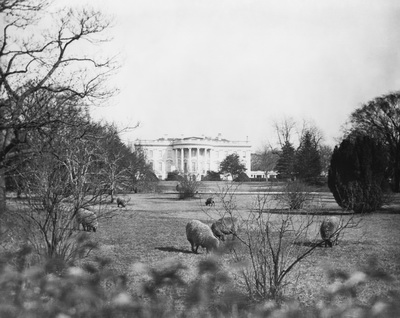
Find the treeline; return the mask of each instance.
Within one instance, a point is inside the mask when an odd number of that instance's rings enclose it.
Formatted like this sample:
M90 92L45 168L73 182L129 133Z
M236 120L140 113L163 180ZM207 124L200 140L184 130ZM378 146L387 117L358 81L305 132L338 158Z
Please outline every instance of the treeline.
M130 147L123 143L120 138L118 129L112 125L93 121L85 110L74 106L59 109L48 107L53 117L61 118L48 125L27 132L25 137L26 142L16 147L5 163L6 171L6 186L8 191L15 191L19 197L35 195L47 200L53 200L57 197L70 198L74 197L78 199L89 194L101 195L112 203L116 193L145 191L152 186L151 181L157 180L150 165L146 163L145 155L142 149Z

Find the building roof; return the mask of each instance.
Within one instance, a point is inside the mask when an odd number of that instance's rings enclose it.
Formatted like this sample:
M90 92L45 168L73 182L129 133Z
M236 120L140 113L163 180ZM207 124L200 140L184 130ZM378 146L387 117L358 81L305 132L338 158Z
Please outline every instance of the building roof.
M172 146L186 145L191 143L201 145L217 146L234 147L252 147L248 139L245 141L231 141L225 138L221 138L221 133L217 137L195 136L191 136L178 138L174 138L162 137L155 140L136 140L134 144L136 145L159 146Z

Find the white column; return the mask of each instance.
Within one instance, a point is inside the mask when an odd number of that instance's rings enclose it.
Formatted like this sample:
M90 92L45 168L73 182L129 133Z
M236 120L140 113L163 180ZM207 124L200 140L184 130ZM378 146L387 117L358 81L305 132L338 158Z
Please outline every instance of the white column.
M189 159L188 166L188 172L191 172L192 168L191 170L191 163L192 165L191 160L192 160L191 156L192 148L189 148L189 152L188 161Z
M200 174L201 174L200 167L200 148L197 148L197 173Z
M181 167L181 172L184 172L184 156L183 151L184 153L184 148L180 148L181 154L181 165L180 169Z
M178 149L174 149L175 151L175 167L178 171L179 170L178 163Z
M210 170L209 163L209 149L206 148L205 151L205 170Z

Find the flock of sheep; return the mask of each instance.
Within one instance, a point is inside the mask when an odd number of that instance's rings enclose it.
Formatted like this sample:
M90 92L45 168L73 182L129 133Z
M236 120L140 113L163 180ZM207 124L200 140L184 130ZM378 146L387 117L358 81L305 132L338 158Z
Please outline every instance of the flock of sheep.
M217 249L220 241L225 241L225 235L236 235L237 229L237 219L233 217L226 217L218 220L210 226L198 220L192 220L186 224L186 233L187 239L191 245L192 252L197 253L199 246L206 249L207 253ZM324 218L320 226L320 233L325 247L329 246L330 248L338 243L338 234L340 230L340 222L339 218L335 216ZM213 198L208 198L205 203L207 206L215 204Z
M233 217L225 217L216 221L210 226L198 220L192 220L186 224L186 235L187 239L191 245L192 252L197 253L199 247L205 248L208 253L217 249L220 241L225 241L225 235L236 235L237 231L237 219ZM330 248L338 243L338 234L340 227L340 222L339 218L335 216L324 218L320 226L320 233L325 247L329 246ZM77 219L78 225L82 225L84 231L91 231L96 232L98 225L97 215L92 211L85 209L80 209L77 215ZM117 207L126 207L126 202L122 199L117 197ZM205 202L206 206L211 206L215 205L213 198L209 198Z

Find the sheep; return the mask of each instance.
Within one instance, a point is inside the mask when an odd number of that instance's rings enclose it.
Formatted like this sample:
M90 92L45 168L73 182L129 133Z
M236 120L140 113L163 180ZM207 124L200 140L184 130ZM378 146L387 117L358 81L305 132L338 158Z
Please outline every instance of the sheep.
M125 207L126 205L125 199L124 201L122 198L118 198L116 199L117 205L117 207L121 207L119 206Z
M227 218L222 218L218 220L211 225L211 229L214 235L214 236L223 241L225 241L225 235L229 235L230 234L235 235L237 231L237 218L233 217L225 217Z
M206 206L214 206L215 204L214 199L211 197L207 198L207 199L205 203Z
M89 232L93 230L95 233L98 227L97 215L93 212L89 210L85 209L80 209L77 214L76 217L78 223L78 227L81 223L82 224L83 230Z
M332 217L325 218L322 222L320 227L320 231L321 237L325 244L325 247L329 246L330 248L334 245L338 244L338 238L340 227L340 222L339 218L335 216L330 216Z
M206 248L206 252L209 253L209 252L217 249L219 245L219 241L213 234L211 229L208 225L201 222L197 220L192 220L186 224L186 233L187 239L191 245L192 252L197 254L198 248L200 246Z

